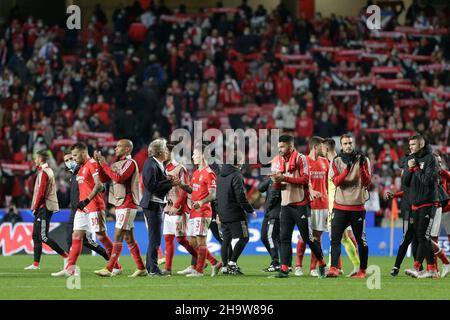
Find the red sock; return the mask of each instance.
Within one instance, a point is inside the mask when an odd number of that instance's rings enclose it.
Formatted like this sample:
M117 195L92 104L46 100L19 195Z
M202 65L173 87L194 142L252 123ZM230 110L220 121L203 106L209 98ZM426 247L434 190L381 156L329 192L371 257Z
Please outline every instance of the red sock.
M123 246L124 245L120 242L115 242L113 245L112 252L110 256L109 262L108 263L107 268L111 273L115 266L122 250Z
M311 253L311 261L310 270L315 270L317 265L318 260L317 259L314 253Z
M64 258L68 258L69 256L70 255L66 252L64 252L61 256Z
M342 270L342 262L341 257L339 257L338 264L338 269Z
M199 245L197 249L198 258L197 261L196 270L201 273L203 272L203 270L207 254L207 250L208 252L206 245Z
M68 269L76 264L78 258L81 253L82 249L82 240L73 238L72 240L72 244L71 249L69 255L69 259L66 269Z
M280 269L282 269L280 270L286 273L289 271L289 267L286 265L282 265Z
M174 254L174 240L175 236L173 235L164 235L165 245L165 260L166 270L171 271Z
M296 267L302 267L302 263L304 255L306 248L306 243L300 238L297 243L296 254Z
M177 237L177 242L185 248L191 255L194 259L197 259L197 252L190 244L186 237L182 236L184 237L179 236L181 237Z
M443 249L441 248L435 255L441 260L443 264L449 264L449 261Z
M144 264L140 253L140 249L137 243L135 242L128 244L128 246L129 250L132 255L136 265L139 270L143 270L145 269L145 265Z
M427 265L427 271L436 271L436 267L435 264L431 264Z
M206 253L206 257L211 264L212 266L216 264L217 264L217 260L214 257L209 251L207 248Z
M111 240L107 234L99 236L98 235L98 240L102 243L109 257L110 257L113 249L113 244ZM117 260L113 268L120 269L122 268L119 262Z
M417 261L415 261L413 267L414 265L414 269L419 270L421 265L421 263Z
M34 263L33 261L33 266L39 267L39 265L40 263L35 261Z
M319 262L319 266L321 267L326 266L326 263L324 259L321 260L317 262Z

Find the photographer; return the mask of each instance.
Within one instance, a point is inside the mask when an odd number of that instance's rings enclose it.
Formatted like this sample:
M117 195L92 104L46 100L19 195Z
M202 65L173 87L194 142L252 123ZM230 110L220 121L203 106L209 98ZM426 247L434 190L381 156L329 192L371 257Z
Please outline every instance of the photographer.
M8 222L12 224L13 225L19 222L21 222L24 220L23 219L16 207L15 204L11 204L8 208L0 224Z

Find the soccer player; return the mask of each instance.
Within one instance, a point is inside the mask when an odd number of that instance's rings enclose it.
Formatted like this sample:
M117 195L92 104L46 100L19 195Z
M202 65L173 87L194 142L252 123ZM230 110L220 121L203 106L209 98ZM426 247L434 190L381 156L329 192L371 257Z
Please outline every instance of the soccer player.
M409 188L412 207L412 212L414 223L414 232L418 242L417 255L414 264L414 269L411 274L415 278L437 278L439 275L436 269L434 253L433 253L430 233L433 221L438 205L438 180L439 172L436 160L432 153L431 146L425 143L425 139L421 135L417 134L409 138L409 146L411 153L411 158L407 161L408 170L405 170L405 185ZM427 258L427 271L421 273L419 270L425 258Z
M281 202L280 223L281 245L281 266L280 270L275 277L280 278L288 278L289 268L292 262L292 245L291 245L293 229L297 225L301 235L317 258L319 265L319 275L324 277L326 270L326 264L323 258L322 251L318 242L312 235L310 210L307 189L309 182L309 174L308 165L306 157L295 150L293 137L288 135L283 135L279 137L278 149L279 147L279 155L274 160L275 164L274 168L277 173L271 177L277 188L281 188Z
M321 247L321 241L322 233L327 230L328 206L327 183L329 164L328 160L324 158L323 147L324 138L315 136L309 139L309 147L310 151L307 158L309 169L309 186L308 190L310 194L311 202L311 216L313 235ZM306 244L301 237L297 242L295 276L303 276L302 266L303 258L306 248ZM319 276L316 269L317 260L314 254L311 254L310 276L315 277Z
M78 182L76 178L79 168L79 167L72 157L71 150L66 150L63 157L65 165L67 169L71 174L70 181L70 200L71 212L68 225L68 236L67 238L68 250L69 252L72 245L72 235L75 215L79 201L79 191ZM108 255L104 248L91 238L90 232L86 233L83 239L83 246L95 252L101 256L107 261L109 260Z
M360 261L356 248L357 244L350 225L343 233L341 244L342 243L351 262L353 266L353 271L348 274L347 277L350 277L357 273L359 269ZM334 201L336 191L336 187L333 182L333 181L328 173L328 191L328 219L327 219L329 234L331 237L331 217ZM337 155L336 149L336 145L335 141L331 138L327 138L324 142L325 154L330 164ZM338 265L339 274L343 274L341 258L339 258ZM331 251L330 249L329 258L329 263L331 266Z
M116 226L112 251L109 261L105 269L94 271L98 276L109 277L113 276L112 271L118 260L122 250L124 239L127 243L128 247L138 269L129 277L147 276L148 274L144 264L140 253L140 249L134 237L134 221L141 198L140 185L140 177L137 163L132 159L131 155L133 148L133 143L129 140L123 139L118 141L115 150L117 161L110 166L106 162L105 157L99 152L94 152L94 158L97 162L99 166L100 177L103 183L111 181L112 183L109 189L109 201L115 208L116 222Z
M195 259L197 259L197 251L190 245L186 235L187 235L187 222L189 211L187 192L178 185L172 187L167 195L168 199L168 203L164 209L163 233L165 242L165 261L166 269L162 272L167 275L171 275L172 271L172 265L174 254L174 238L176 237L178 243L182 245L192 256ZM189 176L186 168L181 164L176 161L173 153L171 153L171 161L166 167L166 174L169 176L175 177L185 184L189 184Z
M440 171L440 182L442 187L446 194L450 196L450 174L443 166L443 162L441 157L439 157L438 162L439 167ZM450 201L442 210L442 215L441 226L443 226L448 238L449 243L450 241ZM446 277L450 272L447 268L442 270L441 277Z
M78 203L77 210L75 215L72 239L72 247L70 251L68 265L62 270L51 275L56 277L69 276L75 274L75 266L82 249L82 242L86 232L95 232L99 241L102 243L110 258L113 244L106 231L105 205L100 192L103 188L99 175L99 170L97 162L89 157L87 146L83 143L79 142L72 146L71 150L73 158L80 167L77 175L77 179L79 186L79 195L82 200ZM117 261L112 272L118 274L122 273L122 268Z
M31 207L34 217L33 231L34 253L34 262L30 266L23 268L26 270L39 270L40 260L42 252L42 243L46 244L61 256L64 258L64 266L67 262L68 254L52 239L48 235L51 218L54 213L60 210L56 193L56 186L55 177L53 171L47 164L48 156L47 150L41 150L36 153L35 164L38 168L38 172L35 184Z
M216 175L208 165L207 160L203 153L206 146L201 145L195 148L192 157L194 164L198 166L197 170L193 174L189 185L182 183L180 184L181 188L191 195L192 199L192 208L190 212L189 222L192 235L190 239L191 246L195 248L197 252L197 266L189 273L185 275L188 277L202 277L206 258L209 260L212 266L211 276L215 276L218 270L222 267L222 263L217 261L207 249L206 239L212 215L211 201L216 200Z
M336 188L331 225L331 267L327 274L327 277L338 277L340 273L338 267L339 259L341 252L341 242L343 234L350 224L357 240L360 256L360 267L358 272L351 277L354 278L365 278L368 260L368 248L365 236L365 210L364 205L369 196L367 189L371 180L370 167L368 158L354 150L353 140L352 136L348 134L344 134L340 139L342 150L338 156L334 158L331 164L329 173Z

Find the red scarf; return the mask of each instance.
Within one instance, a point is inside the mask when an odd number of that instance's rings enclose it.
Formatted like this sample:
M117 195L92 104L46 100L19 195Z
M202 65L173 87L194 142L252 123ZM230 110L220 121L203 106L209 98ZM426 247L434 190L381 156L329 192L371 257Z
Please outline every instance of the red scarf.
M294 172L296 167L296 160L298 155L298 151L294 150L289 156L288 171L290 173ZM277 171L281 173L285 173L285 158L279 155L274 158L273 162L275 162L275 165L278 166Z

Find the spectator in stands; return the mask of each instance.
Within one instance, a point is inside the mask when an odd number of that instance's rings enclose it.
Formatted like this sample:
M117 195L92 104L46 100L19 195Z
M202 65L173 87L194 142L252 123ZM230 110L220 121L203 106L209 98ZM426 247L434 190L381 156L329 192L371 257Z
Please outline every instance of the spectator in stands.
M15 224L23 221L23 219L19 211L14 204L11 204L5 211L5 215L4 215L2 220L0 223L0 224L8 222L14 225Z

